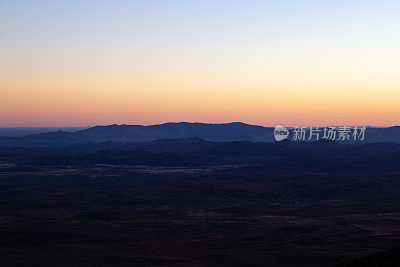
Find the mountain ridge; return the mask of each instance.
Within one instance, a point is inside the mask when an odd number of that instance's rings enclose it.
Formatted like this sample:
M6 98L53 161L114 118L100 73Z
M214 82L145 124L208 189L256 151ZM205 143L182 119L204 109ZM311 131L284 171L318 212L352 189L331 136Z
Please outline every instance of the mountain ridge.
M210 141L218 142L229 141L275 142L273 132L275 127L267 127L239 122L222 123L178 122L168 122L168 123L149 125L148 126L140 125L115 124L103 126L95 126L73 132L59 131L32 134L20 137L10 137L0 136L0 146L5 146L9 147L18 146L67 146L76 143L98 143L111 140L111 141L127 143L132 142L147 142L162 139L170 139L201 138ZM385 142L400 143L400 126L394 126L386 128L367 128L365 142Z

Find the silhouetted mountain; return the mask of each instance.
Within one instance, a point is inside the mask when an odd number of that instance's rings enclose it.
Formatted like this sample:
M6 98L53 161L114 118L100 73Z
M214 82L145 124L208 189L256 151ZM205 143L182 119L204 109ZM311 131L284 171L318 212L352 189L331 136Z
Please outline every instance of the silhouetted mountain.
M179 123L168 123L157 125L146 126L134 125L121 125L97 126L84 130L76 132L78 136L86 138L103 139L108 139L121 142L144 141L150 141L160 139L177 139L195 137L199 137L211 141L236 141L240 140L261 141L272 141L273 139L272 132L273 134L272 128L250 125L238 122L234 123L220 124L192 123L183 122Z
M136 125L119 125L97 126L74 132L66 132L62 131L34 134L29 135L22 137L0 137L0 146L14 147L17 146L49 146L58 147L67 146L76 143L96 143L110 141L126 143L133 142L144 142L164 139L202 138L209 141L242 141L265 142L270 142L274 141L273 130L275 128L258 126L237 122L222 124L194 123L182 122L180 123L168 123L157 125L146 126ZM385 128L368 128L366 134L364 143L385 142L400 143L400 126ZM351 141L346 142L351 144Z
M90 142L95 143L111 140L117 142L138 142L153 141L159 139L177 139L197 137L212 141L238 141L242 140L259 141L273 141L273 128L245 124L239 122L223 124L191 123L182 122L180 123L168 123L157 125L146 126L136 125L119 125L97 126L71 133L62 131L28 135L23 137L0 137L0 145L9 147L16 146L64 146L76 143L86 143Z
M51 132L55 131L76 132L76 131L86 129L90 127L3 127L5 128L0 128L0 136L15 137L20 137L32 134Z

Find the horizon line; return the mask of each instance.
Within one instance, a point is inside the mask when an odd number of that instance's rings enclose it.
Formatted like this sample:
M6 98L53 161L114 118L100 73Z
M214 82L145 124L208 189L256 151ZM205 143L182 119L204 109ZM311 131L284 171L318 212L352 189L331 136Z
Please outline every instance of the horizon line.
M194 121L196 122L184 121L168 121L168 122L148 124L128 124L124 123L120 124L115 123L102 125L84 125L70 126L72 125L64 126L57 125L45 126L40 126L36 125L30 126L0 126L3 129L8 128L12 129L13 128L90 128L98 126L102 126L103 127L116 125L117 126L154 126L168 124L177 124L181 123L198 124L210 124L217 125L230 124L239 123L254 126L258 126L268 128L272 128L279 125L290 128L299 127L330 127L351 126L355 126L364 127L362 126L373 128L387 128L400 126L395 124L387 126L373 125L356 125L352 124L328 125L287 125L283 124L267 125L261 125L238 121L224 122L219 123L209 122L200 122Z

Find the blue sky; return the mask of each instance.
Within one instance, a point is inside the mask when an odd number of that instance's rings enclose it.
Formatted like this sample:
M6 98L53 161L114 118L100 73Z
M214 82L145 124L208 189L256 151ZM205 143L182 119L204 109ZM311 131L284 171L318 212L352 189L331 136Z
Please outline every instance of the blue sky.
M179 99L169 99L167 95L185 95L185 99L197 107L194 118L201 120L222 121L236 118L260 123L261 118L275 116L271 111L262 109L258 100L263 99L275 102L292 101L315 97L314 101L325 101L328 97L340 101L350 98L370 102L377 100L376 108L391 107L380 114L391 118L381 123L396 123L393 119L399 112L391 101L398 96L399 79L398 70L400 38L400 1L240 1L236 0L192 1L149 0L137 1L14 1L0 0L0 87L4 101L15 104L2 109L9 116L0 122L4 126L16 121L22 124L37 123L40 119L28 119L14 110L24 103L16 99L34 99L39 101L38 106L30 105L32 117L55 112L44 124L88 124L104 107L105 99L116 97L132 99L133 103L139 99L148 105L159 105L151 100L162 94L165 100L175 102L175 106L183 105ZM96 103L86 110L78 104L78 108L86 120L74 120L72 116L66 121L63 111L55 110L53 106L43 109L44 99L54 102L62 101L64 95L74 98L92 97ZM192 110L186 108L179 111L168 108L153 113L143 107L139 110L125 107L103 122L122 120L137 112L145 117L144 123L157 121L161 114L168 114L172 119L191 120L182 114ZM214 102L213 114L201 115L203 107L196 101L199 97ZM351 121L365 120L362 115L355 112L349 101L342 108L349 109ZM311 110L302 114L305 123L322 122L322 117L313 117ZM321 107L315 111L343 120L343 114ZM231 98L231 107L217 108L224 97ZM239 98L247 99L242 109L234 110ZM293 112L281 118L289 123ZM104 84L115 84L114 88L102 89ZM117 107L126 105L115 99ZM370 123L379 123L375 117ZM297 108L307 108L306 103ZM373 113L364 108L362 112ZM122 92L118 97L115 92Z

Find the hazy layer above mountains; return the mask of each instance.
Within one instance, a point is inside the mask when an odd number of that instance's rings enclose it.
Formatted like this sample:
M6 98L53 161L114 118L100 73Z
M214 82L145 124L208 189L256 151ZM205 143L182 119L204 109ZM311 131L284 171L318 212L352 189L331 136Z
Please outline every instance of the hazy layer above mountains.
M52 131L48 132L48 128L43 128L44 132L36 133L24 136L14 133L13 136L0 136L0 146L14 147L17 146L66 146L77 143L97 143L111 140L111 141L127 143L134 142L146 142L161 139L176 139L196 137L211 141L242 141L265 142L273 142L274 138L273 134L274 128L246 124L239 122L220 124L196 123L181 122L179 123L168 123L157 125L146 126L138 125L121 125L97 126L84 129L79 129L75 132L73 128L64 128L59 131ZM400 143L400 126L384 128L367 128L364 142L368 143L379 142L385 142ZM34 130L39 131L39 128Z

